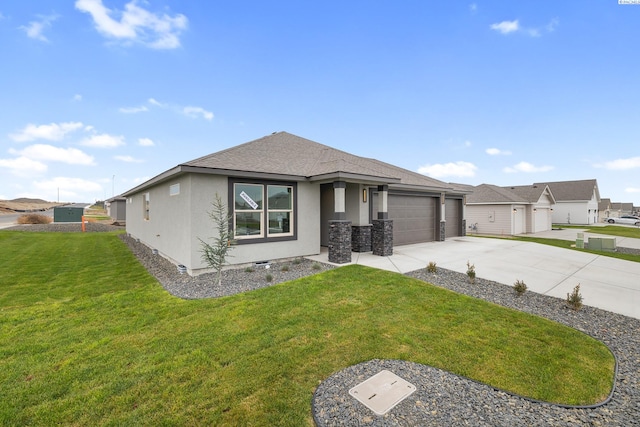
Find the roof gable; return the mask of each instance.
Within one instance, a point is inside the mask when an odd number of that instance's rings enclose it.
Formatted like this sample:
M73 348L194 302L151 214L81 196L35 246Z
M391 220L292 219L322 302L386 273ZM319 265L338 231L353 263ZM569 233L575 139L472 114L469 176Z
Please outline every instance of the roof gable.
M596 179L590 179L588 180L568 181L537 183L533 185L548 185L554 195L556 202L581 201L590 201L594 196L594 191L597 202L600 200L600 196Z

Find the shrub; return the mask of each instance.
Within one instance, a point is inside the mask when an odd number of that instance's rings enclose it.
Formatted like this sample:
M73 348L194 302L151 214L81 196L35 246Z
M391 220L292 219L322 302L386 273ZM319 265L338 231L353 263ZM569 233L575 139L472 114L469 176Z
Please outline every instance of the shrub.
M298 265L302 263L302 259L300 258L295 258L293 262L294 265Z
M427 266L426 268L428 273L435 273L437 272L437 268L436 263L431 261Z
M575 310L579 310L582 306L583 297L580 293L580 284L576 285L571 293L567 293L567 297L566 302L569 307Z
M255 270L251 267L246 267L244 270L244 272L249 273L253 272Z
M284 265L281 267L281 271L285 272L289 271L289 267L288 265Z
M321 268L320 264L316 262L312 265L312 269L315 270L320 270Z
M475 281L476 274L475 269L475 265L469 263L471 262L467 261L467 271L466 273L469 278L470 283L474 283Z
M267 282L271 282L273 280L273 276L269 273L267 274L266 274L265 278Z
M527 286L524 281L518 280L514 283L513 287L517 295L521 295L525 293L527 289Z
M25 214L20 216L17 220L18 224L50 224L53 220L52 218L45 215L37 214Z

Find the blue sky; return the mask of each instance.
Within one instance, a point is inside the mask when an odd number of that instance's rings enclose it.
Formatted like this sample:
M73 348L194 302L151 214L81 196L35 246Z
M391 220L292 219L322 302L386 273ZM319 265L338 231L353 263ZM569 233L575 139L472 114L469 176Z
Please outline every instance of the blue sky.
M91 202L116 195L178 164L282 130L362 156L375 158L449 182L470 184L523 185L534 182L597 179L602 197L640 204L640 4L618 4L618 0L450 1L244 1L240 2L144 0L20 0L0 4L0 199L34 197L55 201Z

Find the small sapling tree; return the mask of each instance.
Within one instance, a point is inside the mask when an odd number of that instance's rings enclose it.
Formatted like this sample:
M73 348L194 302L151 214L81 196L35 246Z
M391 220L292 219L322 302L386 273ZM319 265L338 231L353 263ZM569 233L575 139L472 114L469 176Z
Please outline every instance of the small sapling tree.
M229 225L231 218L226 206L223 202L220 196L216 193L214 201L212 203L212 210L207 213L212 221L218 234L210 239L214 242L210 244L199 238L202 248L202 258L208 266L214 269L216 273L218 287L221 285L221 278L222 269L231 255L229 254L235 241L233 239L233 233Z

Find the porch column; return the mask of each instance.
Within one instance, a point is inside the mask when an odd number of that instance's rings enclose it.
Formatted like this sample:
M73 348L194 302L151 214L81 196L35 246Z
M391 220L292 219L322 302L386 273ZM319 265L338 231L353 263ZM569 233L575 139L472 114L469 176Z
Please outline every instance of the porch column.
M388 185L380 185L378 188L378 218L371 221L373 225L372 232L372 250L374 255L383 256L389 256L393 254L393 221L388 218Z
M351 221L346 220L346 182L342 181L337 181L333 183L334 195L334 212L333 219L329 221L329 262L340 264L351 262Z
M445 241L446 235L446 217L445 202L446 198L444 193L441 193L440 198L440 224L439 237L439 241Z

